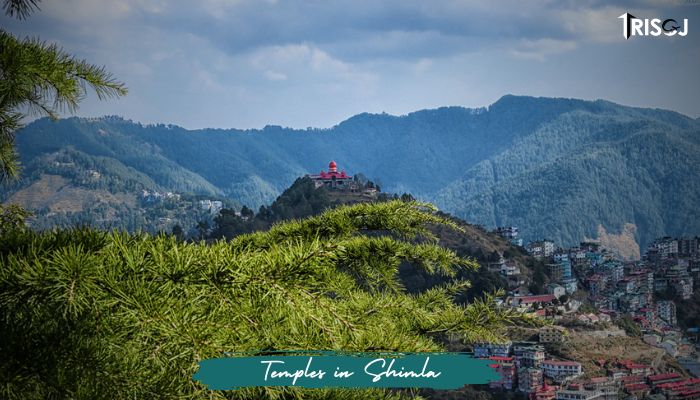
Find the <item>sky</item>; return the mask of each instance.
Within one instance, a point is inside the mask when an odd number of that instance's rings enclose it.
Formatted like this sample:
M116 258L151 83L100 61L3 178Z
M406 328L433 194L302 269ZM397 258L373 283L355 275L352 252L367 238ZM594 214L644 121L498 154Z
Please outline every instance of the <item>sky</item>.
M422 109L446 106L485 107L507 94L607 100L627 105L671 109L695 118L700 116L700 0L635 1L537 0L472 1L468 0L204 0L42 0L39 11L22 21L1 15L0 26L20 37L30 36L61 45L63 49L94 64L102 65L128 87L128 96L100 102L90 93L75 114L79 116L119 115L142 123L168 123L190 128L261 128L267 124L299 128L332 126L361 112L401 115ZM624 39L621 16L625 11L639 18L688 19L688 36L633 37Z

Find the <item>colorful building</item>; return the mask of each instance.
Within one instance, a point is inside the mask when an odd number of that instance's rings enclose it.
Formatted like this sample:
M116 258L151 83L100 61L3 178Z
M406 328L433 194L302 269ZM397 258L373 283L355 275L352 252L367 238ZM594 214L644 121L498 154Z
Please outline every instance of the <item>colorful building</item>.
M322 170L320 174L307 176L314 181L316 188L323 187L334 189L351 189L354 182L352 176L347 174L344 170L339 172L335 161L331 161L329 164L329 168L328 172Z
M513 357L505 357L493 356L488 358L490 360L495 362L489 366L495 369L499 376L498 380L489 382L489 388L494 389L513 390L516 378L516 369Z
M539 368L525 367L521 367L518 371L518 391L525 393L534 393L542 386L543 382L543 371Z

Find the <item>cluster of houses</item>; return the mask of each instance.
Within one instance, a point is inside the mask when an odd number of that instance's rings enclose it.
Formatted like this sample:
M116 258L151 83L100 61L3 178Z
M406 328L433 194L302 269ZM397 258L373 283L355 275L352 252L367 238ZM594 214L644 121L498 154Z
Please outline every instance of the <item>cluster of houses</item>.
M662 238L651 244L641 261L623 262L617 259L610 253L593 244L585 244L569 251L570 256L574 255L575 265L588 291L590 303L599 310L614 316L621 314L630 314L644 331L665 333L676 329L677 319L676 305L672 298L690 299L694 292L693 283L700 273L700 252L698 252L698 239L680 239Z
M700 360L697 355L695 344L690 341L686 332L678 331L676 305L673 299L690 299L694 293L694 283L700 276L700 238L675 238L665 237L656 240L649 246L641 260L630 262L623 261L596 243L584 243L569 249L558 248L553 241L542 240L529 243L525 248L534 257L544 262L550 281L546 294L533 295L522 288L526 281L515 261L502 259L488 267L499 272L508 282L510 296L501 300L501 304L538 315L558 323L575 321L579 325L609 324L621 316L629 316L638 326L646 343L662 349L695 377L700 376ZM575 361L546 359L542 344L561 341L566 337L566 329L553 325L540 331L540 344L514 344L509 352L500 347L495 353L488 344L478 344L480 355L492 359L501 379L491 383L491 387L524 392L532 399L575 399L579 400L625 398L700 399L700 378L687 378L675 373L657 373L649 366L626 361L603 361L608 376L582 380L581 365ZM516 245L523 245L516 227L502 227L495 231ZM587 298L580 295L574 297L592 305L582 312L581 301L574 300L572 295L582 289L586 290Z
M145 203L156 203L162 201L166 199L170 199L179 200L181 195L176 193L170 192L159 192L155 190L142 190L141 196L141 200Z
M507 281L513 298L505 300L508 305L519 307L538 305L534 310L543 315L548 313L547 306L564 295L572 295L582 288L586 289L588 296L587 300L598 312L579 316L581 322L594 324L600 322L606 322L621 315L630 315L639 324L641 329L666 331L675 329L677 323L676 306L672 298L690 299L694 292L694 281L700 277L700 238L683 238L677 239L666 237L657 240L650 245L641 261L624 262L598 244L586 242L569 249L557 248L552 241L542 240L529 243L525 248L532 256L545 262L551 283L547 287L547 295L531 295L522 291L526 282L516 262L502 258L497 264L488 266L493 270L498 270ZM510 240L517 236L517 227L500 227L496 232ZM579 304L575 302L565 307L570 311L577 311ZM560 310L567 311L561 305Z
M654 290L658 292L671 291L683 299L690 299L694 292L694 281L700 273L700 250L698 246L700 242L700 237L678 239L667 237L657 239L650 245L645 254L644 261L649 268L654 272Z
M522 342L516 343L507 342L503 343L478 343L474 345L474 356L478 358L485 358L493 361L492 366L500 376L498 380L490 382L489 386L494 389L513 390L529 394L536 393L545 383L545 377L554 382L560 384L580 376L582 372L581 364L573 361L546 359L546 353L543 345L536 342Z
M674 372L657 373L652 366L629 360L594 360L607 373L603 376L585 378L582 364L576 361L555 359L548 357L544 347L549 343L557 343L566 342L567 332L565 328L557 326L548 326L540 329L538 342L476 343L473 348L474 356L492 361L491 367L495 369L500 378L489 383L489 388L524 393L530 400L615 400L621 398L678 399L700 399L700 378L689 378Z
M621 389L620 382L612 377L603 377L586 380L581 380L583 373L582 364L576 361L551 359L546 355L544 344L565 341L567 333L565 329L557 326L549 326L541 329L539 335L539 342L532 342L478 343L474 345L474 357L485 358L493 362L490 366L497 371L499 379L489 383L489 388L511 391L516 391L524 394L531 400L582 399L588 400L597 399L617 399Z
M208 211L212 215L217 215L223 208L223 201L205 199L207 200L200 200L199 205L200 209L204 211ZM240 212L236 212L236 216L240 216Z

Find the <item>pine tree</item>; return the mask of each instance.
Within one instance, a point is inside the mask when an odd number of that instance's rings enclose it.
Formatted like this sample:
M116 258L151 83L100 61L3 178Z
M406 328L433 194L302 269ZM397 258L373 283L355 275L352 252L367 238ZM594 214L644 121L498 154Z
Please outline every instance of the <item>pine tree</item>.
M415 294L406 293L397 277L399 266L405 263L430 273L453 277L461 269L477 269L477 264L437 245L427 227L433 224L456 225L434 214L434 209L424 204L397 201L335 208L315 217L277 224L267 231L243 235L209 245L179 241L171 235L133 235L78 229L37 233L23 230L0 236L0 379L0 399L62 398L93 399L110 398L394 398L403 396L402 391L278 388L251 388L228 392L211 392L192 380L199 360L221 356L226 352L289 350L397 351L442 351L442 335L459 335L465 342L502 339L506 325L529 321L522 315L497 307L489 295L463 306L452 300L469 285L459 280Z
M57 118L60 111L75 111L80 101L86 96L88 86L94 91L99 99L126 95L127 90L123 83L116 80L102 67L91 64L84 60L77 59L56 45L32 38L19 39L4 30L0 29L0 184L18 176L19 171L18 158L14 148L15 132L22 127L23 109L34 115L46 115L52 118ZM38 0L6 0L4 6L6 14L22 19L38 8Z

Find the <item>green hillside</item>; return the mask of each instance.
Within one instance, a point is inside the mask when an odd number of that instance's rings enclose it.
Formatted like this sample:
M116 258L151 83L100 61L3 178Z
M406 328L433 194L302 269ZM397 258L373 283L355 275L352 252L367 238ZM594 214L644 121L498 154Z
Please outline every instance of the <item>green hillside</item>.
M436 198L437 204L470 221L478 221L489 226L516 225L523 236L531 238L549 238L564 244L576 243L583 237L595 237L597 224L603 224L609 231L620 232L626 222L637 225L638 240L644 244L669 232L690 233L700 230L699 221L700 188L695 178L700 176L700 131L688 121L645 120L618 109L614 113L598 115L585 112L568 113L542 126L535 132L519 141L508 150L471 168L464 176L441 191Z
M25 170L25 179L0 196L3 201L40 180L56 157L82 158L82 170L94 169L104 176L115 174L121 177L103 185L109 193L133 193L141 188L224 197L256 209L269 204L300 176L322 170L331 158L351 174L361 172L390 193L410 193L420 199L437 203L444 210L486 227L517 225L525 241L548 237L566 246L597 235L599 224L610 233L620 232L627 223L636 226L636 240L643 246L659 234L680 235L700 232L700 219L694 218L698 196L700 121L669 111L626 107L608 102L508 96L483 109L452 107L418 111L404 116L360 114L327 129L298 130L273 126L257 130L215 129L189 130L170 125L144 125L114 117L91 119L71 118L54 122L44 119L33 122L18 134L17 143ZM69 177L75 185L92 191L82 182ZM51 172L65 177L70 172Z

